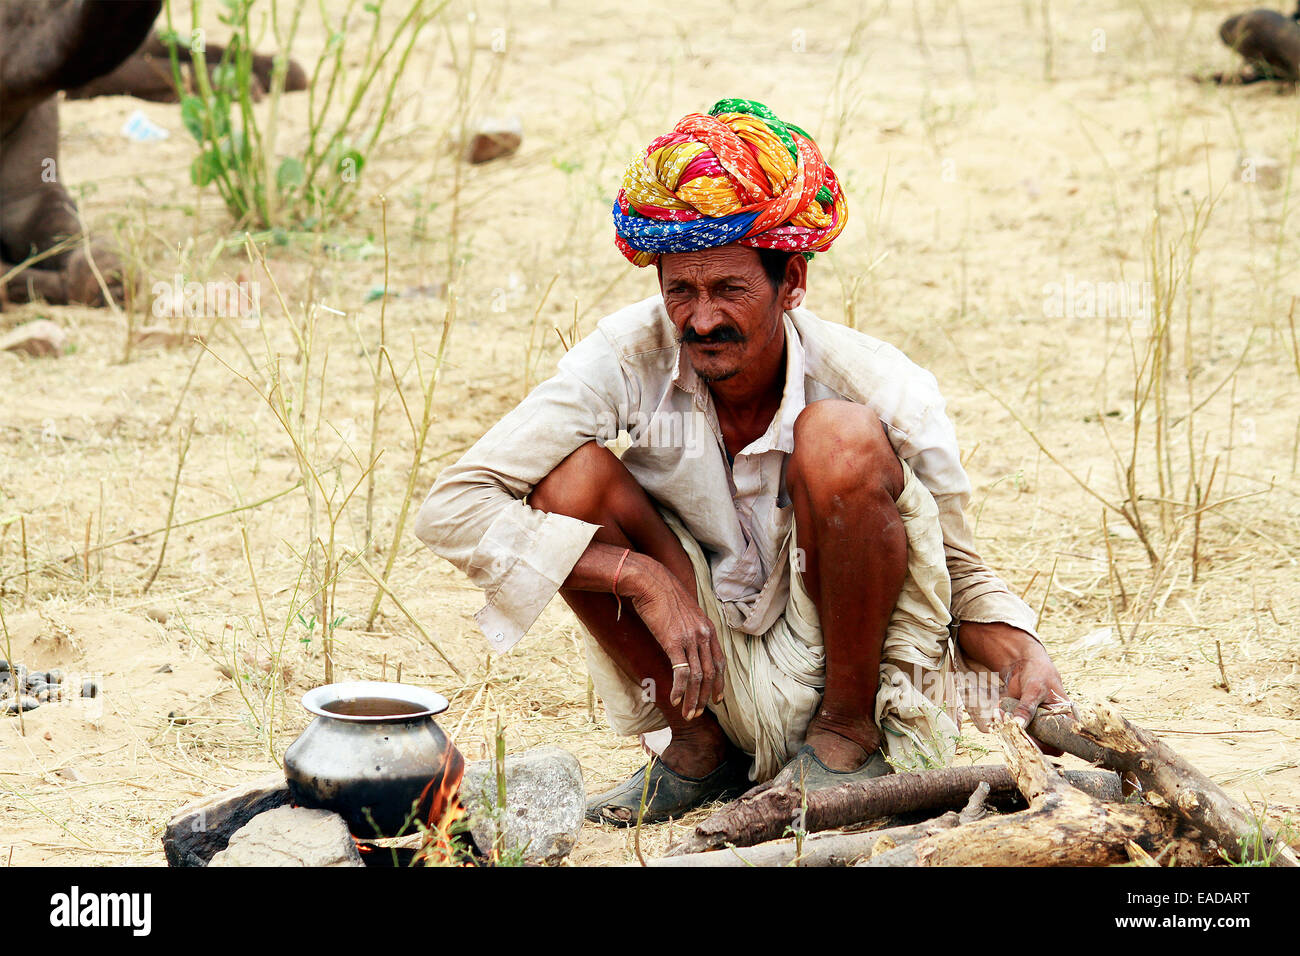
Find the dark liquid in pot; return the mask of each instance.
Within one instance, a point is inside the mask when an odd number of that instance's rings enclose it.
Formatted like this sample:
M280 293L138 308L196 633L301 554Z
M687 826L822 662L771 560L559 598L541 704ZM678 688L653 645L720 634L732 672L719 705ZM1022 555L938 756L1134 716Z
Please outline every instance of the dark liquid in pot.
M324 704L321 709L329 713L341 716L372 717L405 717L429 712L427 708L401 700L383 698L356 698Z

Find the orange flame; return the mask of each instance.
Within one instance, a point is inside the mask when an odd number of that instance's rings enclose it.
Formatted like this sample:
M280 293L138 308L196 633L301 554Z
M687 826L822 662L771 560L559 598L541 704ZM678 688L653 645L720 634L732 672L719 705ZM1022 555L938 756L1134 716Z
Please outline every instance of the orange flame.
M433 790L429 813L426 822L427 827L425 844L416 855L415 862L423 862L429 865L456 865L455 852L451 836L451 829L466 813L459 799L459 792L465 769L464 758L455 746L448 742L441 766L421 793L420 801L422 805L436 784L437 788Z

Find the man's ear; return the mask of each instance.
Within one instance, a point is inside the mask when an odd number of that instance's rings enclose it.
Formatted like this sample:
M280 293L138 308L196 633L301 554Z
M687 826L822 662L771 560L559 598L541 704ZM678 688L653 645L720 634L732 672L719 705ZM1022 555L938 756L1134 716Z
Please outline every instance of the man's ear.
M785 279L782 287L784 291L782 309L788 311L801 305L805 295L807 284L807 273L808 263L802 254L795 254L787 261Z

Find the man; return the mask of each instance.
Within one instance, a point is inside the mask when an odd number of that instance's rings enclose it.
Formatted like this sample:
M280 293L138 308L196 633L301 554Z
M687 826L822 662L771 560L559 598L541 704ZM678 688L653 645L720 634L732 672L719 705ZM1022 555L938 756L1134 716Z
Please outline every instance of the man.
M1015 716L1026 724L1040 702L1064 693L1059 675L1033 632L1034 615L978 558L962 513L971 491L935 379L888 345L802 310L811 254L830 248L848 212L838 182L809 136L751 100L723 100L707 115L688 115L629 166L614 211L618 248L636 265L656 265L661 294L607 317L560 361L558 375L541 385L439 477L417 519L417 535L488 592L477 622L499 652L518 640L558 590L588 632L588 666L615 730L628 734L671 733L660 760L589 805L589 817L625 825L633 821L650 773L645 820L665 819L779 773L798 774L810 788L888 773L892 766L938 763L952 756L957 730L956 679L992 675L966 704L978 718L1003 693L1021 700ZM624 432L630 444L620 457L604 445Z

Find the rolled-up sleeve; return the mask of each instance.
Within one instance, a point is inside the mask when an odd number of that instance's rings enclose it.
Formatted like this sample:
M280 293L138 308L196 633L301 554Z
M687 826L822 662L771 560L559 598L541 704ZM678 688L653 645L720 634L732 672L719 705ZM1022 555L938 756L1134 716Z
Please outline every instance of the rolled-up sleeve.
M485 592L486 604L475 617L494 650L504 652L520 640L562 585L599 527L565 515L541 512L528 506L524 499L557 464L588 440L611 441L624 426L630 402L630 385L614 349L599 330L576 345L561 361L556 375L540 385L439 476L417 514L414 533L426 546L461 570Z

